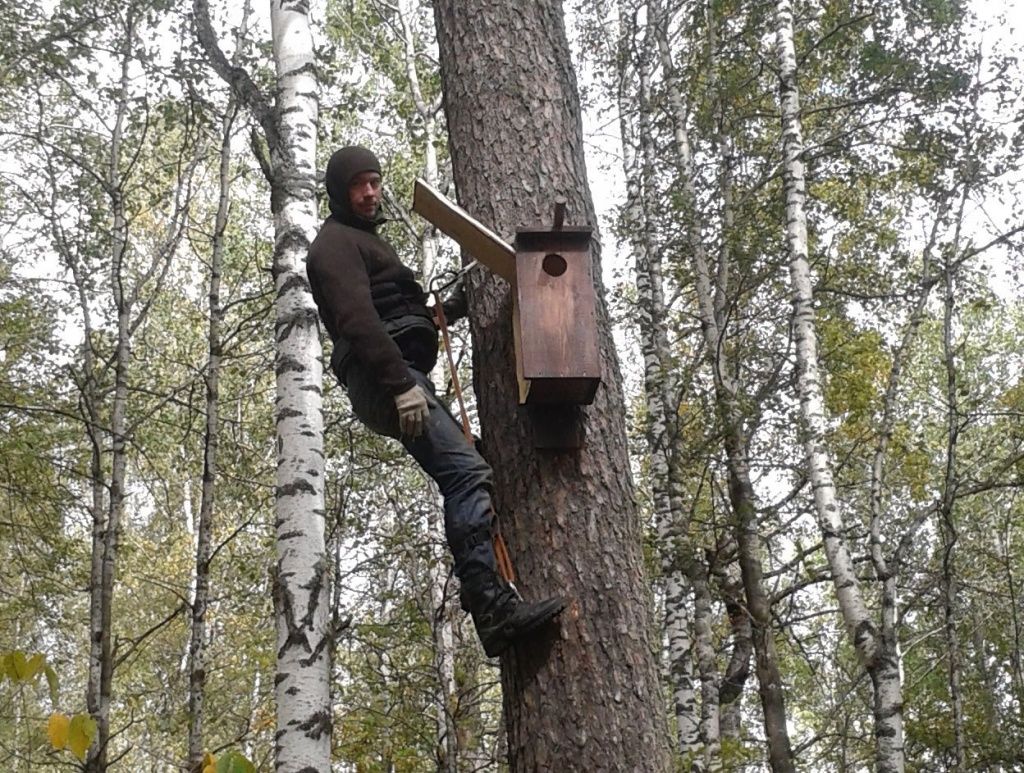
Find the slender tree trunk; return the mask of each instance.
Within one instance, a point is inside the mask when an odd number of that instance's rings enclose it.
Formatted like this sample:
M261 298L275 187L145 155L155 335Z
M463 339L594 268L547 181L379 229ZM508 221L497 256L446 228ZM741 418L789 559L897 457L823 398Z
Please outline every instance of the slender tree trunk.
M576 453L538 452L532 446L530 425L517 403L509 287L495 278L479 277L469 287L476 381L485 450L494 468L497 509L516 562L522 590L530 599L556 593L568 596L569 606L560 618L560 636L536 637L530 646L517 647L503 658L503 679L511 770L669 770L669 756L640 549L640 533L627 457L620 375L604 307L599 261L595 267L602 352L606 366L595 403L585 410L586 445ZM594 213L584 166L579 100L566 40L560 3L551 0L514 6L497 0L441 0L434 4L454 173L463 207L508 238L517 226L550 221L555 196L567 198L571 222L594 222Z
M455 640L453 624L454 604L450 586L450 566L445 545L439 542L432 547L432 559L429 577L433 618L431 622L434 668L438 680L435 707L437 737L435 751L439 772L457 773L460 759L459 736L455 721L455 713L458 707L458 689L455 677ZM403 59L409 91L422 129L424 158L423 179L434 188L439 184L438 160L435 142L437 138L436 115L441 106L429 104L422 91L417 63L419 56L415 32L415 4L407 0L399 0L395 8L402 38ZM430 278L439 273L437 239L433 229L423 229L419 241L422 277ZM437 506L429 512L427 526L429 534L443 534L440 516L444 504L436 490L431 487ZM444 370L438 369L431 375L439 392L444 386Z
M957 580L955 555L958 533L954 512L959 482L957 467L959 434L962 420L958 397L958 370L956 360L953 325L955 302L955 281L952 268L947 264L944 271L945 289L943 331L943 347L946 375L947 427L945 472L939 524L942 541L941 577L940 584L942 590L944 631L947 653L947 670L953 725L953 770L959 773L967 770L964 730L964 717L962 687L962 660L959 633L957 628L959 584Z
M129 84L135 34L134 14L130 8L126 11L124 49L121 53L121 77L105 185L111 202L111 290L117 325L114 359L114 390L110 416L111 464L108 505L102 528L94 531L93 575L91 579L92 610L99 615L92 619L92 654L86 704L97 725L96 736L84 765L87 773L98 773L107 769L112 683L114 666L111 642L113 621L113 594L125 493L126 473L126 433L127 373L130 360L130 310L125 284L127 270L124 264L127 241L127 232L120 167L124 127L128 112ZM102 557L98 563L94 555L98 549Z
M718 695L719 715L719 731L721 739L739 740L742 716L740 711L742 694L749 675L751 658L753 650L753 637L750 617L746 611L741 572L732 559L736 547L733 542L727 551L719 548L718 553L728 559L722 566L720 558L712 565L715 578L725 602L730 631L731 653Z
M739 385L732 380L733 368L724 336L725 314L715 299L727 297L728 288L713 285L710 265L704 244L702 221L698 207L695 185L696 176L687 126L684 101L678 85L668 44L665 15L659 7L653 15L659 52L668 76L668 90L673 126L678 174L683 195L685 228L694 264L698 307L708 360L714 376L716 406L723 429L729 481L729 496L734 516L739 559L752 627L756 668L769 748L769 761L774 773L793 771L794 766L787 728L783 687L775 650L770 601L764 589L760 533L755 496L750 474L748 439L743 427L745 418L739 399ZM727 253L721 262L728 263Z
M808 257L802 134L793 32L793 14L791 0L778 0L776 7L777 43L780 65L783 148L783 179L786 202L786 236L789 253L797 366L797 387L800 403L800 427L808 471L814 495L815 509L839 605L848 633L859 658L871 677L874 690L874 710L876 749L877 773L901 773L904 768L901 692L897 665L892 652L888 651L864 601L849 549L844 538L845 526L833 479L832 463L827 450L825 407L819 369L811 276Z
M325 546L324 473L321 352L317 316L305 271L305 258L316 224L316 131L318 116L318 94L308 4L297 0L271 0L271 29L276 77L276 103L272 106L246 71L227 62L211 25L207 0L192 0L197 37L213 69L229 84L238 101L253 113L266 138L270 158L257 154L270 185L275 237L272 271L276 290L276 365L277 483L275 506L277 557L273 586L278 641L275 692L277 702L275 764L278 772L326 773L330 768L332 726L330 676L335 634L329 602L330 559Z
M231 98L222 120L221 146L219 156L219 195L211 246L208 304L209 323L208 332L208 362L205 370L206 416L204 435L204 463L196 543L195 584L189 646L189 700L188 769L194 771L201 767L204 739L204 716L206 673L206 617L210 594L210 574L219 438L219 382L221 365L223 308L220 299L220 285L230 200L231 144L235 102Z
M651 127L650 64L644 51L647 42L638 40L630 9L620 6L621 68L618 94L624 170L627 186L626 215L636 272L638 322L643 360L651 491L665 599L665 633L668 644L668 666L679 751L685 759L700 762L700 724L693 675L693 644L687 603L691 595L689 579L683 568L693 560L684 539L687 532L686 516L681 507L682 496L674 491L673 463L678 456L678 433L673 425L672 357L665 324L666 313L660 252L655 243L647 190L653 183L653 140ZM635 66L638 82L636 103L628 92L628 62ZM638 112L636 131L629 116Z
M694 646L701 686L700 721L699 732L703 747L701 751L700 765L692 765L694 771L716 771L721 769L720 704L720 677L714 643L712 601L706 564L698 558L692 558L689 571L690 583L694 591Z

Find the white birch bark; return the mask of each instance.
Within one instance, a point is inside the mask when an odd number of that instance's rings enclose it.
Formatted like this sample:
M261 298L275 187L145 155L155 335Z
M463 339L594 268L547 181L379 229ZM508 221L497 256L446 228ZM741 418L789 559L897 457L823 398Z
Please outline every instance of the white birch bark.
M316 226L316 129L318 117L318 94L308 4L300 0L271 0L271 26L277 86L277 142L271 142L272 200L275 236L273 271L276 289L276 418L278 446L275 516L277 555L274 593L278 641L275 693L277 705L276 770L285 773L304 771L326 773L330 770L332 722L330 695L330 665L334 640L329 627L329 561L325 552L324 475L321 350L316 312L305 273L305 257Z
M636 49L642 45L628 19L629 9L620 6L623 42L630 48L621 52L623 67L618 95L624 171L627 184L626 219L630 226L630 244L634 258L638 299L637 314L644 368L644 378L651 489L662 579L665 589L665 634L668 644L668 664L678 747L684 759L695 761L701 760L699 713L693 675L693 645L688 604L692 594L684 568L686 518L672 472L673 445L678 434L672 431L671 352L664 323L665 305L660 252L653 242L653 227L649 217L646 187L653 181L650 88L650 62ZM624 83L628 76L625 63L632 60L637 72L639 95L638 132L634 128L628 116L635 111Z
M729 493L736 524L736 538L748 609L751 618L760 692L771 767L776 772L793 770L792 750L789 742L784 699L773 638L770 604L763 585L763 572L759 556L761 544L754 492L750 473L749 442L744 429L744 413L739 400L739 386L731 376L734 371L724 337L724 300L727 296L729 254L723 250L714 282L709 258L704 243L704 227L698 207L695 184L696 174L687 124L685 99L679 87L668 39L667 15L658 3L652 3L655 34L660 61L665 72L677 167L684 209L684 228L693 262L698 308L706 353L714 377L716 408L723 426L729 479ZM718 138L723 161L723 198L726 198L731 180L727 143ZM717 733L712 739L716 749L720 743ZM709 64L714 79L715 65Z
M844 541L845 526L833 479L832 465L827 446L827 424L818 358L811 275L808 256L805 179L802 157L803 149L791 0L778 0L776 5L777 45L780 67L783 155L783 175L786 205L786 238L789 257L797 367L797 386L800 403L800 427L808 472L814 494L815 511L842 616L858 657L870 674L875 693L874 708L876 748L876 767L879 773L887 773L904 770L901 693L898 670L892 653L887 653L878 628L865 604L848 547Z
M111 202L111 292L117 323L114 363L114 391L110 414L111 464L107 510L100 530L94 530L91 588L91 649L86 701L89 711L97 725L96 737L88 753L85 769L91 773L106 770L110 732L110 715L113 663L111 644L113 589L123 510L126 471L125 442L127 387L127 370L130 358L129 308L126 296L124 263L127 239L121 174L120 170L124 125L127 117L129 78L135 32L134 16L130 8L126 15L118 99L111 138L105 185Z
M230 85L237 99L251 111L265 134L271 158L258 158L270 182L275 238L272 270L276 289L276 365L277 484L275 506L277 560L273 588L278 641L275 692L277 702L275 764L281 773L329 771L332 727L330 677L334 638L329 600L330 561L325 546L324 472L321 353L317 316L305 271L305 258L316 224L316 129L318 117L318 95L308 4L302 0L271 0L271 27L276 78L276 104L272 107L246 71L227 62L211 26L207 0L192 0L198 38L214 70Z

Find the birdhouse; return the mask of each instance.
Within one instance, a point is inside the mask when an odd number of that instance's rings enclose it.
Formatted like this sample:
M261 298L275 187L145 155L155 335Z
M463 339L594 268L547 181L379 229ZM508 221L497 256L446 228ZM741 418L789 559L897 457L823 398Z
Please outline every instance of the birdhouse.
M481 263L512 284L514 296L513 329L520 403L534 407L584 405L592 403L600 382L601 366L592 269L591 227L564 226L565 202L559 200L554 209L553 228L519 228L514 248L422 180L416 180L413 209L459 243ZM552 447L562 444L569 433L556 429Z
M563 227L561 223L565 205L558 205L555 216L555 227L551 229L518 229L515 240L516 298L513 323L520 405L584 405L592 403L601 378L601 364L592 269L591 243L592 229L588 227Z

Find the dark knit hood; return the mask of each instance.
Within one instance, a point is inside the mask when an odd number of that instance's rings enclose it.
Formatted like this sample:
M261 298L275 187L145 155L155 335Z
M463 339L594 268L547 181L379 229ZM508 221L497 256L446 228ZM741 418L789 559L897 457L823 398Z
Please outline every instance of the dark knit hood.
M326 190L329 198L329 206L332 217L344 224L372 232L383 219L379 218L371 221L351 211L349 196L349 186L353 177L362 172L371 171L382 174L380 163L373 152L360 146L348 146L334 152L328 163L325 175Z

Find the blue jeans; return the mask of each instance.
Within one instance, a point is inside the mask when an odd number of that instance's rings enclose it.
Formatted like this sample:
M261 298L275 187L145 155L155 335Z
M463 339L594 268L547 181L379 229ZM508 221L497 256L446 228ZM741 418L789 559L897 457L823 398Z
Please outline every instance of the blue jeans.
M461 580L468 574L483 570L494 571L496 566L491 537L492 501L491 468L464 435L460 425L444 405L437 400L433 385L427 375L413 368L409 370L427 396L429 415L422 434L414 440L401 437L394 400L361 364L353 363L346 372L346 385L354 415L375 433L399 440L424 471L437 483L444 500L446 540L453 554L455 575Z

